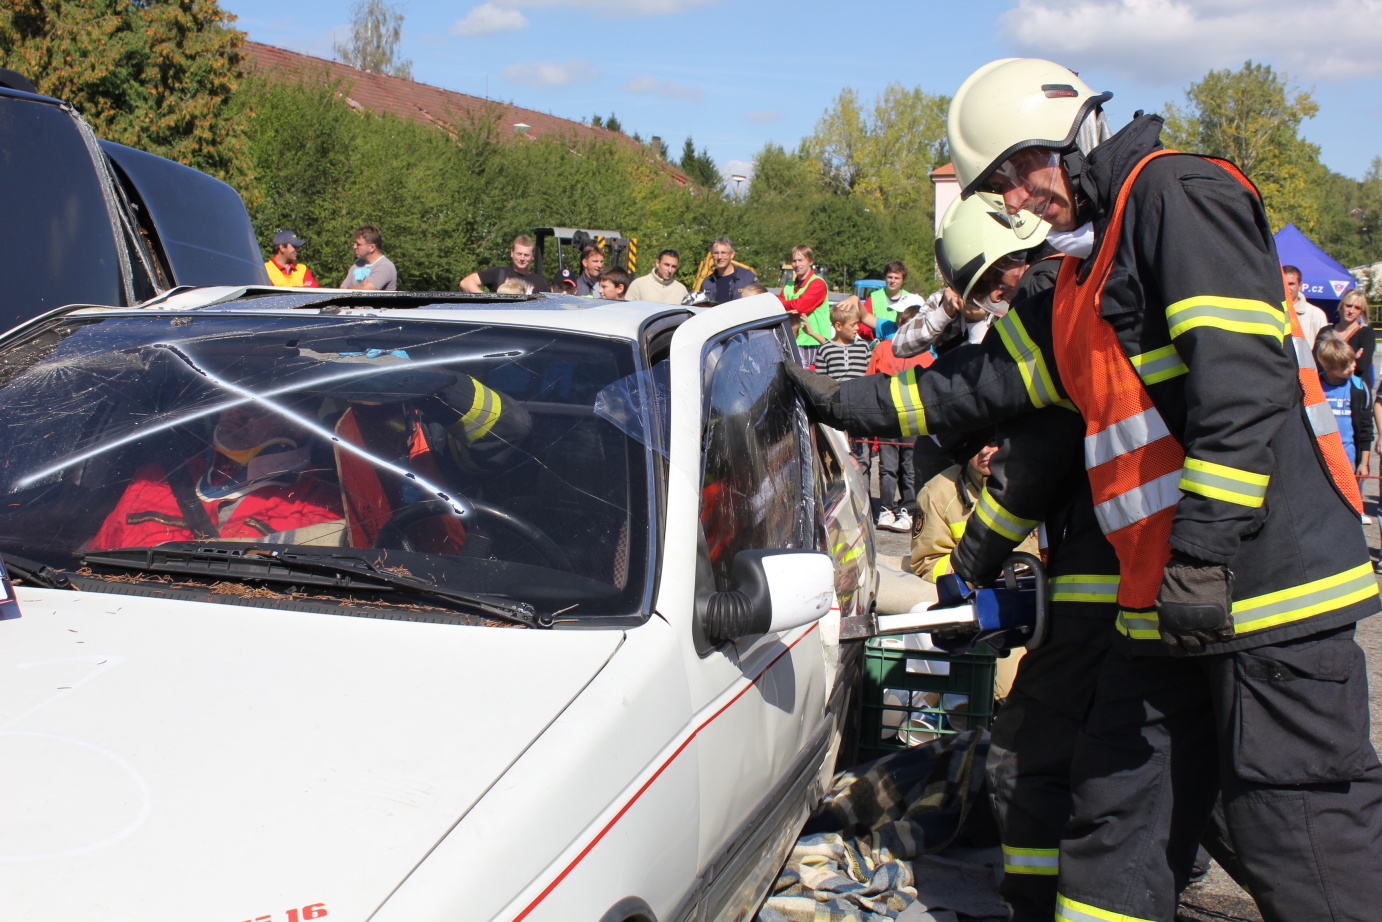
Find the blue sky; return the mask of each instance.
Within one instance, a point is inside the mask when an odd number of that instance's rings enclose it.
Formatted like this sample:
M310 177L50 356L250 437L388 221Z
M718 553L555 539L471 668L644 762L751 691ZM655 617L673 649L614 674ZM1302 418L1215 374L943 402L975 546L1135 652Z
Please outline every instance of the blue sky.
M866 104L890 82L949 95L972 69L999 56L1028 55L1052 58L1076 70L1093 88L1116 93L1107 111L1116 130L1139 108L1160 112L1167 102L1182 103L1185 87L1212 68L1237 68L1248 58L1269 64L1312 93L1321 110L1301 131L1321 148L1326 166L1359 179L1382 150L1382 0L964 0L952 4L923 0L753 0L461 0L457 3L405 1L401 56L412 59L414 79L449 89L489 97L578 120L615 112L628 133L663 137L676 157L688 134L729 173L741 171L768 140L793 148L846 86L854 88ZM330 58L333 42L347 34L352 0L221 0L252 40Z

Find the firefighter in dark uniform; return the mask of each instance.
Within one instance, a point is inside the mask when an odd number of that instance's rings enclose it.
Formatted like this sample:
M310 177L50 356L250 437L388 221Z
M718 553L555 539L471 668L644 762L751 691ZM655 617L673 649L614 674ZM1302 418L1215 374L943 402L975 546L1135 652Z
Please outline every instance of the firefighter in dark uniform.
M1084 423L1074 409L1053 405L999 426L999 450L990 463L992 473L979 500L987 514L973 516L950 559L954 572L973 586L990 582L1022 536L1044 522L1049 554L1050 618L1045 642L1023 656L1015 681L992 726L987 771L990 794L1002 842L1005 873L999 888L1015 922L1049 922L1055 914L1060 841L1071 812L1070 767L1078 731L1089 714L1098 674L1113 637L1119 572L1117 556L1098 526L1082 462ZM1008 217L1002 202L982 194L954 202L942 220L936 255L947 284L967 300L1016 301L1053 288L1059 263L1045 239L1049 225L1024 211ZM1014 286L1013 272L1023 271Z
M1236 872L1268 920L1373 920L1382 902L1382 770L1369 738L1366 666L1353 626L1378 610L1377 587L1357 519L1362 505L1298 325L1284 303L1278 261L1265 213L1254 189L1230 164L1162 150L1159 117L1141 116L1109 138L1098 106L1106 100L1061 66L1030 58L988 64L967 79L951 102L948 140L963 191L1002 193L1010 211L1025 207L1052 223L1051 242L1067 254L1051 299L1031 298L1002 317L980 349L945 357L925 372L882 381L866 377L841 385L798 372L807 399L825 420L850 431L908 435L981 426L1069 399L1085 418L1084 458L1100 526L1120 556L1117 636L1099 677L1095 703L1076 747L1073 815L1060 851L1057 920L1170 921L1216 796L1220 797Z

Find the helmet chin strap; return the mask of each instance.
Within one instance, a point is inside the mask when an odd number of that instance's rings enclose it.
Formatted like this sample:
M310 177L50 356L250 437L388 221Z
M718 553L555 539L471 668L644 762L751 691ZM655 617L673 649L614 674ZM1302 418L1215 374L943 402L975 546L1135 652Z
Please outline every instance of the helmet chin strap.
M1061 163L1069 182L1077 227L1091 221L1094 216L1093 200L1094 196L1086 191L1085 182L1088 171L1088 160L1076 147L1062 153Z
M1090 180L1088 190L1085 184L1088 178L1089 156L1098 146L1111 137L1111 131L1101 107L1097 106L1086 113L1074 135L1073 146L1062 153L1062 164L1069 178L1077 227L1093 220L1095 216L1093 202L1097 196Z

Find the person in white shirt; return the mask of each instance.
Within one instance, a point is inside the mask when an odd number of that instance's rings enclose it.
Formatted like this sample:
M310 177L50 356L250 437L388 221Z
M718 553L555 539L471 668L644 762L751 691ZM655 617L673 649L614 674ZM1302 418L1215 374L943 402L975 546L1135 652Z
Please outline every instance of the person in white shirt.
M1320 331L1330 324L1322 309L1308 301L1301 292L1301 283L1302 275L1300 269L1291 265L1284 265L1282 269L1283 277L1289 295L1291 299L1306 342L1314 345Z

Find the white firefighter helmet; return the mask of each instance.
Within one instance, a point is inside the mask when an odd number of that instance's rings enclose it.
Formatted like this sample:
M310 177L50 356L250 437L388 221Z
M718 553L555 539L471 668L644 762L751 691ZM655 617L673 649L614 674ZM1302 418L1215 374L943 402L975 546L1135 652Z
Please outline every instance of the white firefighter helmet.
M951 101L947 119L948 145L964 198L978 190L991 173L1019 149L1041 147L1065 150L1073 148L1078 129L1088 113L1112 97L1112 92L1096 93L1073 72L1054 62L1033 58L1006 58L984 65L965 79Z
M1050 224L1025 209L1009 215L1001 198L988 193L979 193L967 199L955 199L942 217L940 234L935 243L937 260L942 274L948 285L966 301L975 285L988 269L1003 256L1023 252L1041 245L1050 229Z

